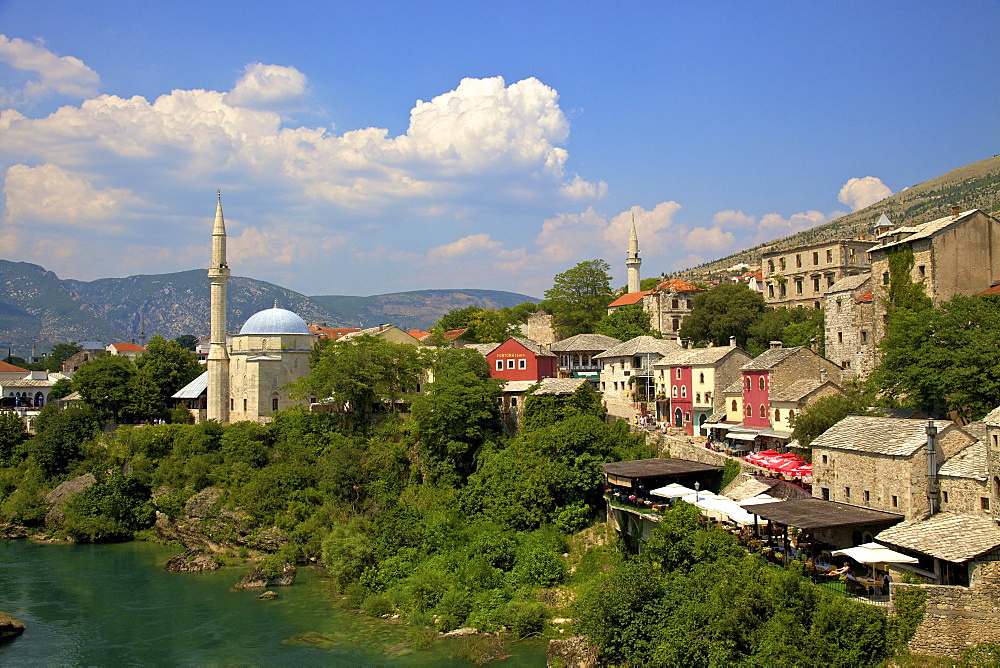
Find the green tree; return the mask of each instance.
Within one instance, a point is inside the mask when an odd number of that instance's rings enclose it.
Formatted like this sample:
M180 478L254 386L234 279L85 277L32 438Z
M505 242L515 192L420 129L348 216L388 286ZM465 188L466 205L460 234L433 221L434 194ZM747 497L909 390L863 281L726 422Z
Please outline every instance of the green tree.
M591 333L607 311L607 305L615 298L610 285L610 265L603 260L591 260L582 262L554 277L553 287L545 292L546 299L538 307L552 314L562 334L567 337L582 333Z
M149 527L155 518L155 512L150 501L150 488L133 476L114 474L104 480L100 480L66 502L64 527L68 534L79 542L106 542L131 540L137 531Z
M623 341L629 340L638 336L647 335L657 335L650 327L650 317L641 303L617 307L602 318L595 328L595 333L613 337Z
M680 336L698 342L711 342L716 345L728 345L730 337L736 337L737 344L746 349L750 328L760 317L766 308L763 296L751 290L744 284L725 282L694 297L692 311L682 322Z
M821 345L824 341L823 311L800 306L793 308L766 308L750 326L747 342L747 351L755 357L767 350L771 341L780 340L786 348L809 344L814 337Z
M130 399L128 391L129 382L136 373L135 365L125 356L102 356L84 363L74 375L73 382L74 389L79 392L84 402L107 415L117 422L122 414Z
M386 409L395 413L397 400L415 389L424 371L422 356L415 346L390 342L379 337L363 335L345 340L321 340L314 348L310 361L312 369L309 375L290 384L291 396L298 398L314 396L321 400L330 400L354 427L367 428L374 410Z
M50 401L64 398L73 392L72 381L66 378L59 378L52 386L49 393L49 399Z
M52 478L65 472L72 463L80 458L83 444L94 436L100 425L100 417L91 406L72 406L60 411L54 404L44 408L35 423L36 434L27 444L28 451L48 477Z
M204 370L196 355L175 340L168 341L158 334L151 338L146 347L147 352L136 359L135 366L146 379L152 381L158 393L160 403L164 409L169 404L171 396L201 374Z
M40 362L27 365L29 369L39 370L43 370L51 372L56 372L60 371L64 361L73 355L82 350L80 346L74 343L67 344L61 343L55 345L50 353L43 358Z
M194 352L199 341L199 339L193 335L189 334L185 334L175 338L174 341L178 343L183 349Z
M474 340L481 343L499 343L504 341L518 333L516 328L507 315L496 309L482 309L470 320L469 327L474 336Z
M3 411L0 414L0 466L10 466L16 463L17 455L21 445L28 437L23 420L15 412Z
M849 415L876 415L880 412L868 409L865 395L850 391L844 395L838 394L821 398L798 413L792 418L793 438L797 440L802 447L809 447L814 440L832 426Z

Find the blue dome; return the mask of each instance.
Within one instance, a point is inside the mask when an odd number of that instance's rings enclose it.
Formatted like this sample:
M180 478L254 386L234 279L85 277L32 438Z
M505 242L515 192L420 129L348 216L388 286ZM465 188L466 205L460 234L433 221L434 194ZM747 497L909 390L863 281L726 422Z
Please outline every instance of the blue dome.
M239 335L266 335L311 334L306 322L298 315L290 311L280 308L271 308L259 312L250 317L239 331Z

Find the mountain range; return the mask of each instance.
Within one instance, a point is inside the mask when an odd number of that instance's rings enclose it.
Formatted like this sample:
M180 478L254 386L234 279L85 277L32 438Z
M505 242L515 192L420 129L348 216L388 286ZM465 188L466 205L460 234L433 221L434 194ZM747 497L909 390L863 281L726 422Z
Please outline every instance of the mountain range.
M205 270L198 269L174 273L98 279L91 281L64 280L35 264L0 260L0 348L10 347L13 354L26 358L34 341L40 353L56 343L91 340L119 342L160 334L169 339L188 333L200 338L209 332L209 287ZM325 323L331 327L367 327L388 322L404 329L428 327L450 310L474 306L489 308L509 307L538 299L526 295L503 291L468 289L423 290L368 296L307 296L264 281L235 276L229 280L227 317L230 330L235 331L255 312L277 305L295 312L309 323Z

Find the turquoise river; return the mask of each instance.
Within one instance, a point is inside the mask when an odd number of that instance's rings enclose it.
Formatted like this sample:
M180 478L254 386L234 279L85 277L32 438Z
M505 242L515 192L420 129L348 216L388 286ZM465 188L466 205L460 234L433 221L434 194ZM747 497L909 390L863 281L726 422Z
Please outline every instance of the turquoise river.
M407 639L407 628L340 609L330 583L317 568L300 568L295 585L276 589L281 597L271 601L256 600L257 591L237 591L231 588L248 569L226 569L204 574L166 573L161 567L178 549L147 543L108 545L37 544L26 540L0 540L0 608L25 622L28 631L0 649L0 665L175 666L207 665L328 666L471 666L452 657L459 639L438 640L430 649L418 651L397 647ZM511 657L490 666L545 666L545 642L537 640L507 645Z

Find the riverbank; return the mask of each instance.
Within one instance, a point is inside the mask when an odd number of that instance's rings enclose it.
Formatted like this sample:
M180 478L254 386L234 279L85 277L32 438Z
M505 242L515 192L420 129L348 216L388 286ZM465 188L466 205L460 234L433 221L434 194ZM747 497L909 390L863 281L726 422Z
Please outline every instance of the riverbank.
M0 541L0 586L6 611L27 623L26 634L0 649L1 665L177 665L200 664L366 666L465 666L473 664L452 657L460 648L460 638L435 641L428 650L415 650L408 646L408 628L345 611L332 583L319 568L300 568L295 586L279 588L280 598L264 601L255 599L259 591L237 591L232 588L247 569L229 568L198 574L180 574L163 572L163 563L178 550L174 547L140 542L113 545L41 544L23 540ZM510 658L493 665L544 666L545 641L508 643Z

